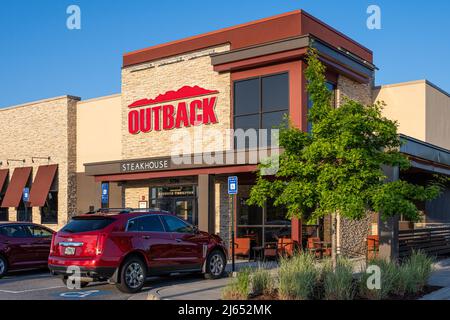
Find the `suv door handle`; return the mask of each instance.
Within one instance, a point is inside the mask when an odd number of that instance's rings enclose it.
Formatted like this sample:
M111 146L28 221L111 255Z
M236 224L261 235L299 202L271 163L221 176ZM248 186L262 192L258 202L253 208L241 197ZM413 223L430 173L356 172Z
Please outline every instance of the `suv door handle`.
M148 240L152 238L149 236L143 236L142 238L146 240Z
M183 240L178 238L179 239L176 239L177 244L178 243L181 243Z

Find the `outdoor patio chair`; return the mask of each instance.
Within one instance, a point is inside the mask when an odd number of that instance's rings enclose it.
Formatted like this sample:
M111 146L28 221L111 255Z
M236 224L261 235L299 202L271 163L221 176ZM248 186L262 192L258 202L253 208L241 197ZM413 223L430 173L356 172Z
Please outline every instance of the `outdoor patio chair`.
M235 241L235 255L238 256L245 256L250 262L251 244L251 239L249 238L236 238ZM230 253L232 252L230 249Z
M367 259L374 259L378 257L379 247L379 236L375 235L372 235L367 237Z

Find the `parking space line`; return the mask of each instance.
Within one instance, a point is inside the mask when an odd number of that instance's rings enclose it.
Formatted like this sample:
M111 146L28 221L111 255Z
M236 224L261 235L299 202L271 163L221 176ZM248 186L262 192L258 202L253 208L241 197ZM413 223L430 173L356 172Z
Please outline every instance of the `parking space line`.
M1 290L0 288L0 293L18 294L33 292L49 290L56 289L65 288L65 286L56 286L54 287L40 288L25 290L19 291L5 290Z

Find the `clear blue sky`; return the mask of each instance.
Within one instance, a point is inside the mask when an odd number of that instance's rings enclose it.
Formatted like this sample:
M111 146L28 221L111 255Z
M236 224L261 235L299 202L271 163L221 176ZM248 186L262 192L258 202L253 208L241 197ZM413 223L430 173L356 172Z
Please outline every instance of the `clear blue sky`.
M67 94L76 95L86 99L120 92L120 72L123 53L174 40L297 9L304 9L374 51L376 65L381 69L377 74L377 84L385 84L426 78L445 90L450 92L450 2L446 0L419 1L415 0L349 0L343 1L321 0L227 0L220 1L196 0L167 0L163 1L143 0L1 0L0 8L0 107L8 106L44 98ZM82 30L71 30L66 29L66 8L72 4L80 5L82 15ZM367 7L371 4L379 5L382 11L382 30L370 30L366 27Z

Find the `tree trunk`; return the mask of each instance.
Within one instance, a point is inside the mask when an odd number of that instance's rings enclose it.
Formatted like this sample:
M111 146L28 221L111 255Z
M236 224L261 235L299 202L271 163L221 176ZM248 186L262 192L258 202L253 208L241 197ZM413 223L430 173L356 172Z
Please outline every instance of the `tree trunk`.
M332 213L331 218L331 229L332 233L331 237L332 243L332 255L331 255L333 271L334 270L336 269L337 261L337 217L336 213Z

